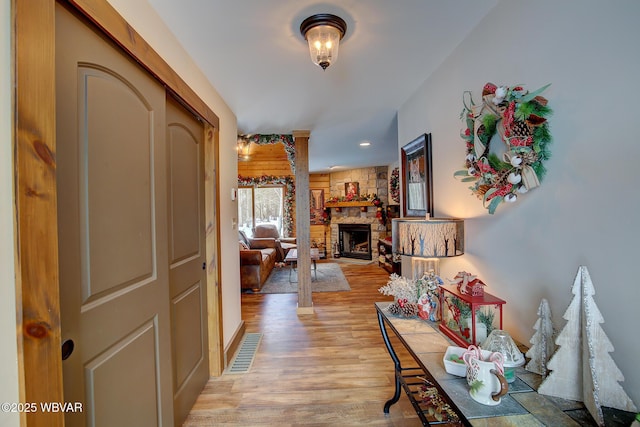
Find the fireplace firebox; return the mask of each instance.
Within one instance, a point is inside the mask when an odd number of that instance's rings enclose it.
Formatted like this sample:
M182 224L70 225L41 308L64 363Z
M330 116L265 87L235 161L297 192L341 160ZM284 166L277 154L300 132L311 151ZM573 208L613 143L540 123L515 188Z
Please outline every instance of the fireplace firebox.
M371 260L372 258L371 235L371 228L370 224L338 224L339 251L341 257Z

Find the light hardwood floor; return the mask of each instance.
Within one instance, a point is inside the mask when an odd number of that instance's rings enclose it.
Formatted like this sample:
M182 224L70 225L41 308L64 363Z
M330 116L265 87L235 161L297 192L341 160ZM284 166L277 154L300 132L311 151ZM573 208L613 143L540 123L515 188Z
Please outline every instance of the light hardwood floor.
M389 415L383 414L383 405L392 396L394 389L393 364L380 335L374 302L390 300L377 291L388 280L389 274L375 263L370 265L350 264L342 262L341 266L351 288L349 292L313 293L314 315L300 316L296 314L297 294L242 294L242 316L246 323L248 332L261 332L263 336L250 372L242 374L225 374L209 381L193 408L184 426L336 426L417 426L421 424L403 392L399 402L392 406ZM409 355L400 353L401 359L409 361ZM399 351L403 347L398 344L394 347Z

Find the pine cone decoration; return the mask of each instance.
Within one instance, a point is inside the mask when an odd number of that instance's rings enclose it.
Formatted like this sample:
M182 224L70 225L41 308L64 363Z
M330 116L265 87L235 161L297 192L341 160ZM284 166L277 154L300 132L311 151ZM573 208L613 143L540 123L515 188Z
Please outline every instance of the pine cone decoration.
M508 182L509 170L505 170L500 172L499 173L495 182L496 186L501 187L505 186L510 183Z
M512 124L510 129L512 137L526 137L532 135L530 128L526 122L519 120L514 120Z
M492 186L485 184L481 185L479 185L476 192L478 195L481 200L482 198L487 191L492 188Z
M418 305L415 303L405 303L401 308L401 314L405 317L414 317L418 315L419 309Z
M400 315L401 311L401 309L400 305L396 302L389 304L388 309L389 313L393 315Z

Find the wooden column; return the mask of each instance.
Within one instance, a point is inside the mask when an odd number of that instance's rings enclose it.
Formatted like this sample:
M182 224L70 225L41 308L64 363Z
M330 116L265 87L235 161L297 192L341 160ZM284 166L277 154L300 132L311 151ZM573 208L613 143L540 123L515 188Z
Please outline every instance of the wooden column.
M310 207L309 174L308 143L310 131L293 131L293 135L295 140L295 159L296 169L295 173L296 185L296 237L298 261L298 303L297 314L313 314L313 308L311 286L310 232Z
M13 1L15 16L14 50L16 67L14 80L17 84L15 99L15 199L17 238L16 296L18 300L18 362L21 379L20 402L64 402L62 378L61 339L58 260L55 124L55 3L47 1L31 2L27 0ZM39 410L21 411L21 425L36 426L64 426L64 413L46 411Z

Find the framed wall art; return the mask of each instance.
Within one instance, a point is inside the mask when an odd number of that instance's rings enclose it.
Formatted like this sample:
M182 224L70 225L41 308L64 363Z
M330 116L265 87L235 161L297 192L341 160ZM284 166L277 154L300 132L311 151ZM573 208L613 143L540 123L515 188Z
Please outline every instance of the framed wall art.
M344 184L345 186L345 196L348 201L355 200L359 199L359 183L357 182L348 182Z
M325 209L324 202L324 189L310 189L310 225L322 225L325 223L323 214Z
M433 194L432 171L432 157L431 134L423 134L401 148L402 176L402 185L403 217L425 217L428 214L433 217Z

